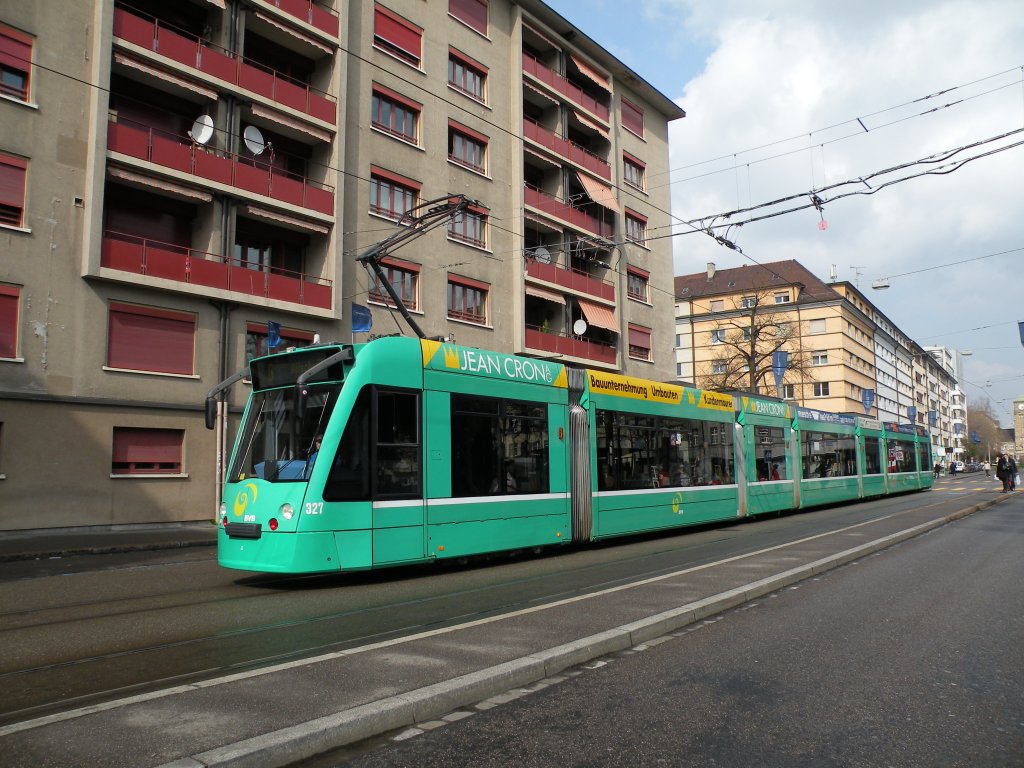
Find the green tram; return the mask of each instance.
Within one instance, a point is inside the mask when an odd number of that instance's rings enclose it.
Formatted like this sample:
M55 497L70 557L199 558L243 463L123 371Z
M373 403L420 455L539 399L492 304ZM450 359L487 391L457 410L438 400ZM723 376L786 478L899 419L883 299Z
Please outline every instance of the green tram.
M207 399L207 425L214 424L215 395L243 377L253 384L226 472L218 533L218 559L221 566L262 572L309 573L377 568L522 548L585 542L926 488L933 482L927 433L922 429L798 408L780 401L694 389L423 339L388 337L361 344L312 346L263 357L215 388Z

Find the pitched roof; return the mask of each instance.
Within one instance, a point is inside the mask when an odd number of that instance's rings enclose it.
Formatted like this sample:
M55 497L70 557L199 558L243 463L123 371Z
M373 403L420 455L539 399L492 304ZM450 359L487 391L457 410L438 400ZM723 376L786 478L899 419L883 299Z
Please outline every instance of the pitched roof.
M841 295L814 275L796 260L782 261L718 270L709 281L706 272L675 277L675 297L684 300L703 297L733 295L738 293L789 287L796 285L802 286L796 303L807 303L842 299Z

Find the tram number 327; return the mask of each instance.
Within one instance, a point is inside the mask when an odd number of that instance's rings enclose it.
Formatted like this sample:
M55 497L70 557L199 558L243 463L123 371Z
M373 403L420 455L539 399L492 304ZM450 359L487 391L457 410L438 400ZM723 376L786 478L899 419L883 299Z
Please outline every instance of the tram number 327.
M303 513L306 515L319 515L323 514L323 510L324 502L308 502L304 504Z

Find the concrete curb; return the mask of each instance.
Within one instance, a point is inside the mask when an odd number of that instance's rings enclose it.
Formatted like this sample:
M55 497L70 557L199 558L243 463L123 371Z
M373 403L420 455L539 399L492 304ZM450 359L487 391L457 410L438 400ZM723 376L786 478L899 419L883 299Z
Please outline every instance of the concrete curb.
M605 655L631 648L793 584L880 551L1004 501L1007 497L993 499L755 582L606 631L515 660L412 691L171 762L157 768L263 768L286 765L384 733L440 717L451 711L535 682Z
M0 562L11 562L88 555L115 554L129 552L216 546L216 538L206 541L180 541L146 544L103 545L99 546L66 548L32 552L0 553Z

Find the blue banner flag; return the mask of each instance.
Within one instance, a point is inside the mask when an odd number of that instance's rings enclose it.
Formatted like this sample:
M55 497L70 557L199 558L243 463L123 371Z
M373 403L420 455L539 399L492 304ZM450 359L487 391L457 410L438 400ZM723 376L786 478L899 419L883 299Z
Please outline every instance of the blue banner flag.
M981 439L976 430L972 430L971 435L971 439L974 444L980 444Z
M777 389L781 398L781 386L784 375L788 367L788 352L780 350L772 353L772 369L775 379Z
M352 333L366 333L370 331L372 327L372 317L370 309L368 307L354 303L351 304L351 311Z
M864 389L862 395L862 399L866 414L869 415L875 399L875 389Z
M909 421L914 422L916 419L917 411L916 406L907 406L907 416Z
M272 321L268 321L267 326L267 342L268 350L272 350L281 343L280 330L280 324Z
M1020 321L1018 324L1019 333L1022 345L1024 345L1024 321Z
M937 423L937 411L933 410L928 410L928 418L929 426L934 427Z
M962 431L963 427L963 425L959 423L955 424L954 425L954 430L956 435L959 436Z

